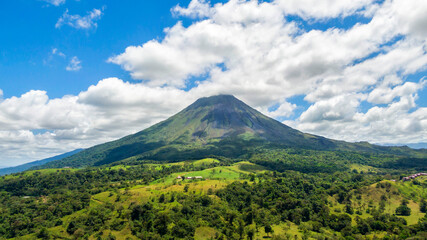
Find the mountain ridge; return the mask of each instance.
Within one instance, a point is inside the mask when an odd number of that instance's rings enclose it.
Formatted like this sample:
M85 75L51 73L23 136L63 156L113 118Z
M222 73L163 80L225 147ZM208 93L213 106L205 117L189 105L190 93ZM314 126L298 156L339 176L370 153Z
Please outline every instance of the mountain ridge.
M40 160L38 160L20 165L12 167L1 168L0 171L0 176L8 174L16 173L24 171L34 167L40 166L50 162L62 159L66 157L71 156L78 153L82 151L84 149L75 149L75 150L58 155Z

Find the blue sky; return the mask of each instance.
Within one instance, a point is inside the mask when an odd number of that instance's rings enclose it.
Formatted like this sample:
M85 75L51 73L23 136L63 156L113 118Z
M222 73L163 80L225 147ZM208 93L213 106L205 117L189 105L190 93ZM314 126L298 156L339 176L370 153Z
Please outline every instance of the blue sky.
M427 147L427 70L427 36L425 12L427 6L423 0L408 2L401 0L376 1L372 0L330 0L314 4L314 0L230 1L209 1L199 0L173 1L27 0L0 2L0 22L2 33L0 40L0 152L0 166L14 165L115 139L143 129L170 116L200 97L223 93L235 95L260 111L299 130L346 141L368 141L379 144Z

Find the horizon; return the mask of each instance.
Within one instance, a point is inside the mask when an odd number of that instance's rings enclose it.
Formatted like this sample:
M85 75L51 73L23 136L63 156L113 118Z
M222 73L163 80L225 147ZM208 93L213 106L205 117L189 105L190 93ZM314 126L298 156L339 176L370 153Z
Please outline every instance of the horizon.
M263 1L189 0L170 0L158 2L132 0L124 2L93 0L31 0L0 3L0 18L4 28L4 36L0 41L3 47L0 57L0 73L2 77L0 88L0 168L5 168L51 157L80 148L86 148L123 137L142 130L173 115L201 97L217 95L232 95L264 114L286 125L304 132L348 142L367 142L384 146L408 146L418 149L427 147L427 33L426 2L421 0L347 1L344 5L333 1L328 5L318 5L280 0Z

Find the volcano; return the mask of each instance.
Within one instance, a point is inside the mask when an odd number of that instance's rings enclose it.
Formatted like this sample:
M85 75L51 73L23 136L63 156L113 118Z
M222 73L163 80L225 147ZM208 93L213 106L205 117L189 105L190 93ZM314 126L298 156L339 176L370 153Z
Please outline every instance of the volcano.
M235 158L243 157L260 148L296 148L326 151L349 151L367 153L383 153L410 156L422 155L426 153L405 147L386 147L370 144L365 142L355 143L334 140L323 137L301 132L264 115L233 96L229 95L218 95L199 99L195 102L175 115L138 133L127 136L118 140L98 145L85 150L64 159L48 163L42 167L59 167L70 166L74 167L97 166L120 161L140 161L145 160L168 161L173 162L192 159L200 159L206 157L219 156Z

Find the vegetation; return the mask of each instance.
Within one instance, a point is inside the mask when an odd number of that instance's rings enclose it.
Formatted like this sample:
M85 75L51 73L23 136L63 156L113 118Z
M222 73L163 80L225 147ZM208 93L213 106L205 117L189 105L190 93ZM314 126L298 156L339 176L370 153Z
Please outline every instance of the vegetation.
M403 239L421 234L427 230L427 219L424 214L425 206L424 195L411 195L411 189L427 185L426 178L420 178L412 182L393 182L385 179L398 178L407 171L376 168L376 172L361 172L343 168L333 172L329 170L308 172L287 170L273 171L264 166L248 162L234 162L229 159L202 159L204 160L165 164L152 162L133 166L116 165L83 169L41 170L7 176L0 179L0 235L4 238L35 238L48 239L52 238L71 239L89 238L108 239L257 239L265 237L278 239L305 238L358 239L364 236ZM177 179L178 176L202 176L202 179ZM252 162L264 161L253 157Z

